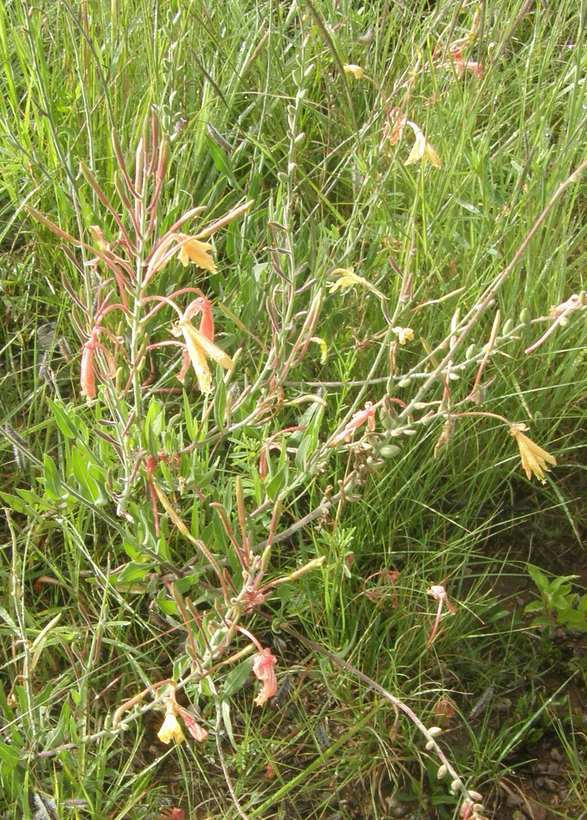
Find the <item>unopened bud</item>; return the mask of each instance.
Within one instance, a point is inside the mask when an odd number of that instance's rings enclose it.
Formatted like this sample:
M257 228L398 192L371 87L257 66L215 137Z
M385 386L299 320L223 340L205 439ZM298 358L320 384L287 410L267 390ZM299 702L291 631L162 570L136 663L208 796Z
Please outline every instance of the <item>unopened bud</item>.
M436 737L442 734L443 730L441 727L437 726L433 726L428 729L428 733L433 737Z
M401 388L409 386L411 383L411 378L409 377L404 377L398 382L398 386Z
M446 765L442 764L438 769L437 774L437 779L440 780L444 779L448 773L448 769L447 769Z
M304 574L314 569L319 567L323 564L326 559L326 556L322 556L312 560L306 564L296 570L287 576L287 580L290 581L295 580L300 577Z

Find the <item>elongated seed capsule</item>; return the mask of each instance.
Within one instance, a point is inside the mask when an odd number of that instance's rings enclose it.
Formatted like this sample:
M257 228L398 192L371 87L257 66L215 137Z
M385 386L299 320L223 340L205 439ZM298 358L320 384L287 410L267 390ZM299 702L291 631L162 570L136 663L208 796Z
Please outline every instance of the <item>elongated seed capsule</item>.
M507 319L502 328L502 336L507 336L511 331L513 327L513 322L511 319Z

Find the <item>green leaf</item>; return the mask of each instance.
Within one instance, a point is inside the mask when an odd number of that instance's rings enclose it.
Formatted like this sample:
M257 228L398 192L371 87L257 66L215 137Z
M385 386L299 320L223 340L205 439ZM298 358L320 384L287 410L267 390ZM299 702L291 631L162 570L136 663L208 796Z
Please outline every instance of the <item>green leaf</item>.
M222 689L222 698L230 698L244 686L250 678L252 667L252 658L247 658L231 670L226 677Z
M230 713L230 703L226 700L221 700L221 710L222 718L225 728L231 744L236 751L237 747L234 736L233 731Z
M62 488L60 476L56 466L52 458L46 453L43 460L44 466L44 477L46 493L55 500L61 499L62 494Z
M76 438L79 434L79 428L76 420L73 408L66 409L62 402L51 401L50 405L52 413L58 428L65 439L70 440Z
M532 564L528 564L527 569L528 573L537 587L541 592L546 592L549 588L549 582L547 577L541 572L539 568Z
M220 368L218 368L217 378L215 384L214 409L214 417L219 430L223 430L225 425L225 415L227 395L227 389L220 373Z

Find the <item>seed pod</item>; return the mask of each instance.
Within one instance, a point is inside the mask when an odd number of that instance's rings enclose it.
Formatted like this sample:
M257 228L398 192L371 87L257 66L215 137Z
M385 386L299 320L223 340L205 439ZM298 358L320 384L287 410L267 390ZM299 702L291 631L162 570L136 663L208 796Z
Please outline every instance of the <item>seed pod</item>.
M513 328L513 322L511 319L507 319L502 328L502 336L506 336L510 333Z
M379 449L379 455L383 458L387 459L391 458L395 456L401 452L401 448L397 446L393 445L385 445Z
M472 358L475 352L476 346L475 344L470 344L466 350L465 357L467 359L468 359Z
M527 308L523 308L520 314L519 318L521 323L524 324L528 324L530 319L530 314L528 309Z

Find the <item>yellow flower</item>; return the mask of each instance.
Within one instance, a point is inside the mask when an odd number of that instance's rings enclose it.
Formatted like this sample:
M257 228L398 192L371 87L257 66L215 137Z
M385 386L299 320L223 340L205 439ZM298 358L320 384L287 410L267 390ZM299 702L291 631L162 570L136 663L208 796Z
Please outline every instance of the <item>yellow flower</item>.
M421 129L414 123L408 120L406 124L410 126L414 133L415 137L415 141L411 151L407 159L404 164L409 165L414 164L420 161L429 162L436 168L442 167L442 163L433 146L429 143Z
M178 324L178 330L174 331L174 335L182 334L191 363L194 369L200 390L204 393L210 393L212 378L207 359L210 358L227 370L233 367L233 360L213 342L193 326L189 320L183 318Z
M414 332L411 328L407 327L400 327L398 326L391 329L398 337L399 344L403 346L414 340Z
M338 290L347 290L357 286L365 287L380 298L385 299L386 297L365 278L354 273L353 268L336 268L331 274L339 276L335 281L327 283L327 287L334 293Z
M365 73L363 68L361 66L354 64L347 64L343 66L345 74L352 76L354 79L359 80L363 78Z
M186 267L191 261L199 267L212 273L216 271L216 267L213 259L211 255L212 246L210 244L189 236L180 234L178 237L181 241L179 256L180 261Z
M557 465L556 458L540 447L521 431L529 429L525 424L512 424L510 427L510 433L518 445L521 461L521 465L526 474L527 478L531 479L532 475L536 476L541 482L545 483L545 471L550 471L548 465Z
M175 713L175 708L174 704L170 702L167 707L164 721L159 730L157 735L160 741L168 746L172 740L178 744L186 740L183 732Z

